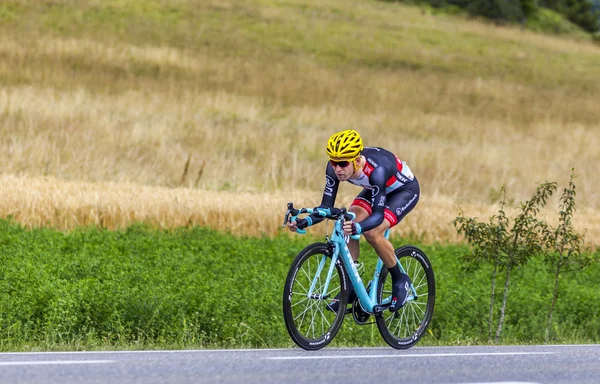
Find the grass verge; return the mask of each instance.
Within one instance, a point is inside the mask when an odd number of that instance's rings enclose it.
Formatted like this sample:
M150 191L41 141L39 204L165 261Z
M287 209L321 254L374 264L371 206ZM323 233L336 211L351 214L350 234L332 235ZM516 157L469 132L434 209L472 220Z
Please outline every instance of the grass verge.
M119 231L80 229L67 234L50 229L28 230L11 221L1 220L0 226L0 350L72 350L79 349L288 347L292 345L284 325L281 310L282 287L291 261L302 248L316 239L311 237L239 238L199 227L180 228L175 230L154 230L138 224ZM487 344L488 270L469 276L461 272L458 257L466 250L461 245L422 245L434 266L438 291L431 331L422 341L421 345ZM502 343L534 343L543 341L546 309L550 302L551 275L538 260L514 274ZM554 317L553 343L594 343L600 339L598 321L594 307L587 304L593 300L600 275L596 266L581 273L566 276ZM348 317L333 345L384 346L374 325L358 326ZM374 267L376 257L371 249L363 244L362 258L368 270ZM407 239L394 238L396 244L411 242Z

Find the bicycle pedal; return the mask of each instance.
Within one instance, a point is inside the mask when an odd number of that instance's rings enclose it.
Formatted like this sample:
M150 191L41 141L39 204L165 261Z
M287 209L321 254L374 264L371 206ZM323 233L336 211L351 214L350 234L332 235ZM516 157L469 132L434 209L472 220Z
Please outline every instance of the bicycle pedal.
M382 313L388 308L390 304L378 304L380 305L375 305L373 309L373 313L377 314L381 314Z

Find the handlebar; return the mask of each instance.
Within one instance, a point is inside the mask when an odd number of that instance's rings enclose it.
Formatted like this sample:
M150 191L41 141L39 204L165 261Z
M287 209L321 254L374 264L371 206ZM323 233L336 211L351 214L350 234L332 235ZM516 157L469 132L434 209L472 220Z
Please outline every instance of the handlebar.
M298 215L306 213L307 214L315 214L333 220L338 220L342 218L346 221L352 221L356 216L353 212L349 212L344 208L322 208L320 207L295 209L292 202L287 203L287 210L282 227L284 227L291 222L296 221ZM298 234L305 234L307 230L297 229ZM359 239L361 235L352 235L351 239Z

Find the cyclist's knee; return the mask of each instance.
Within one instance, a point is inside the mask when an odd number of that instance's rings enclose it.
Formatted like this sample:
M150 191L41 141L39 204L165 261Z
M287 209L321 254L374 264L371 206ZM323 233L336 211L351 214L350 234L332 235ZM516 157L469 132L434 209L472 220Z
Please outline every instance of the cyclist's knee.
M382 242L387 242L388 240L385 235L387 230L390 229L390 223L384 220L382 224L377 227L363 233L363 235L368 242L372 245Z
M359 206L353 205L348 209L349 212L353 212L356 216L355 221L362 221L368 217L369 215L367 211L363 208Z
M373 242L375 237L372 231L365 231L367 232L363 232L363 235L365 239L366 239L369 244L373 244L371 243Z
M379 231L376 227L375 229L368 231L367 231L363 233L364 237L369 243L370 244L375 244L381 241L386 240L384 235L384 231Z

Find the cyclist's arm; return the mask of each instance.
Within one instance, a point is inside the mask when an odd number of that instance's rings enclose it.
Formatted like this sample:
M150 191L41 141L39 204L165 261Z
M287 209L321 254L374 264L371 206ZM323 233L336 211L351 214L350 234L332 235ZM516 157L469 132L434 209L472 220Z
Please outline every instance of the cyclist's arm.
M371 174L369 178L370 183L374 188L371 202L372 208L372 214L362 221L357 223L360 227L361 233L377 227L384 221L384 213L386 202L386 182L385 171L383 167L377 167Z
M322 208L330 208L334 207L335 202L340 182L335 174L333 168L328 161L326 169L326 181L323 194L321 204L317 207ZM315 214L311 214L304 219L307 220L306 226L304 222L299 221L299 228L316 224L324 220L324 217Z

